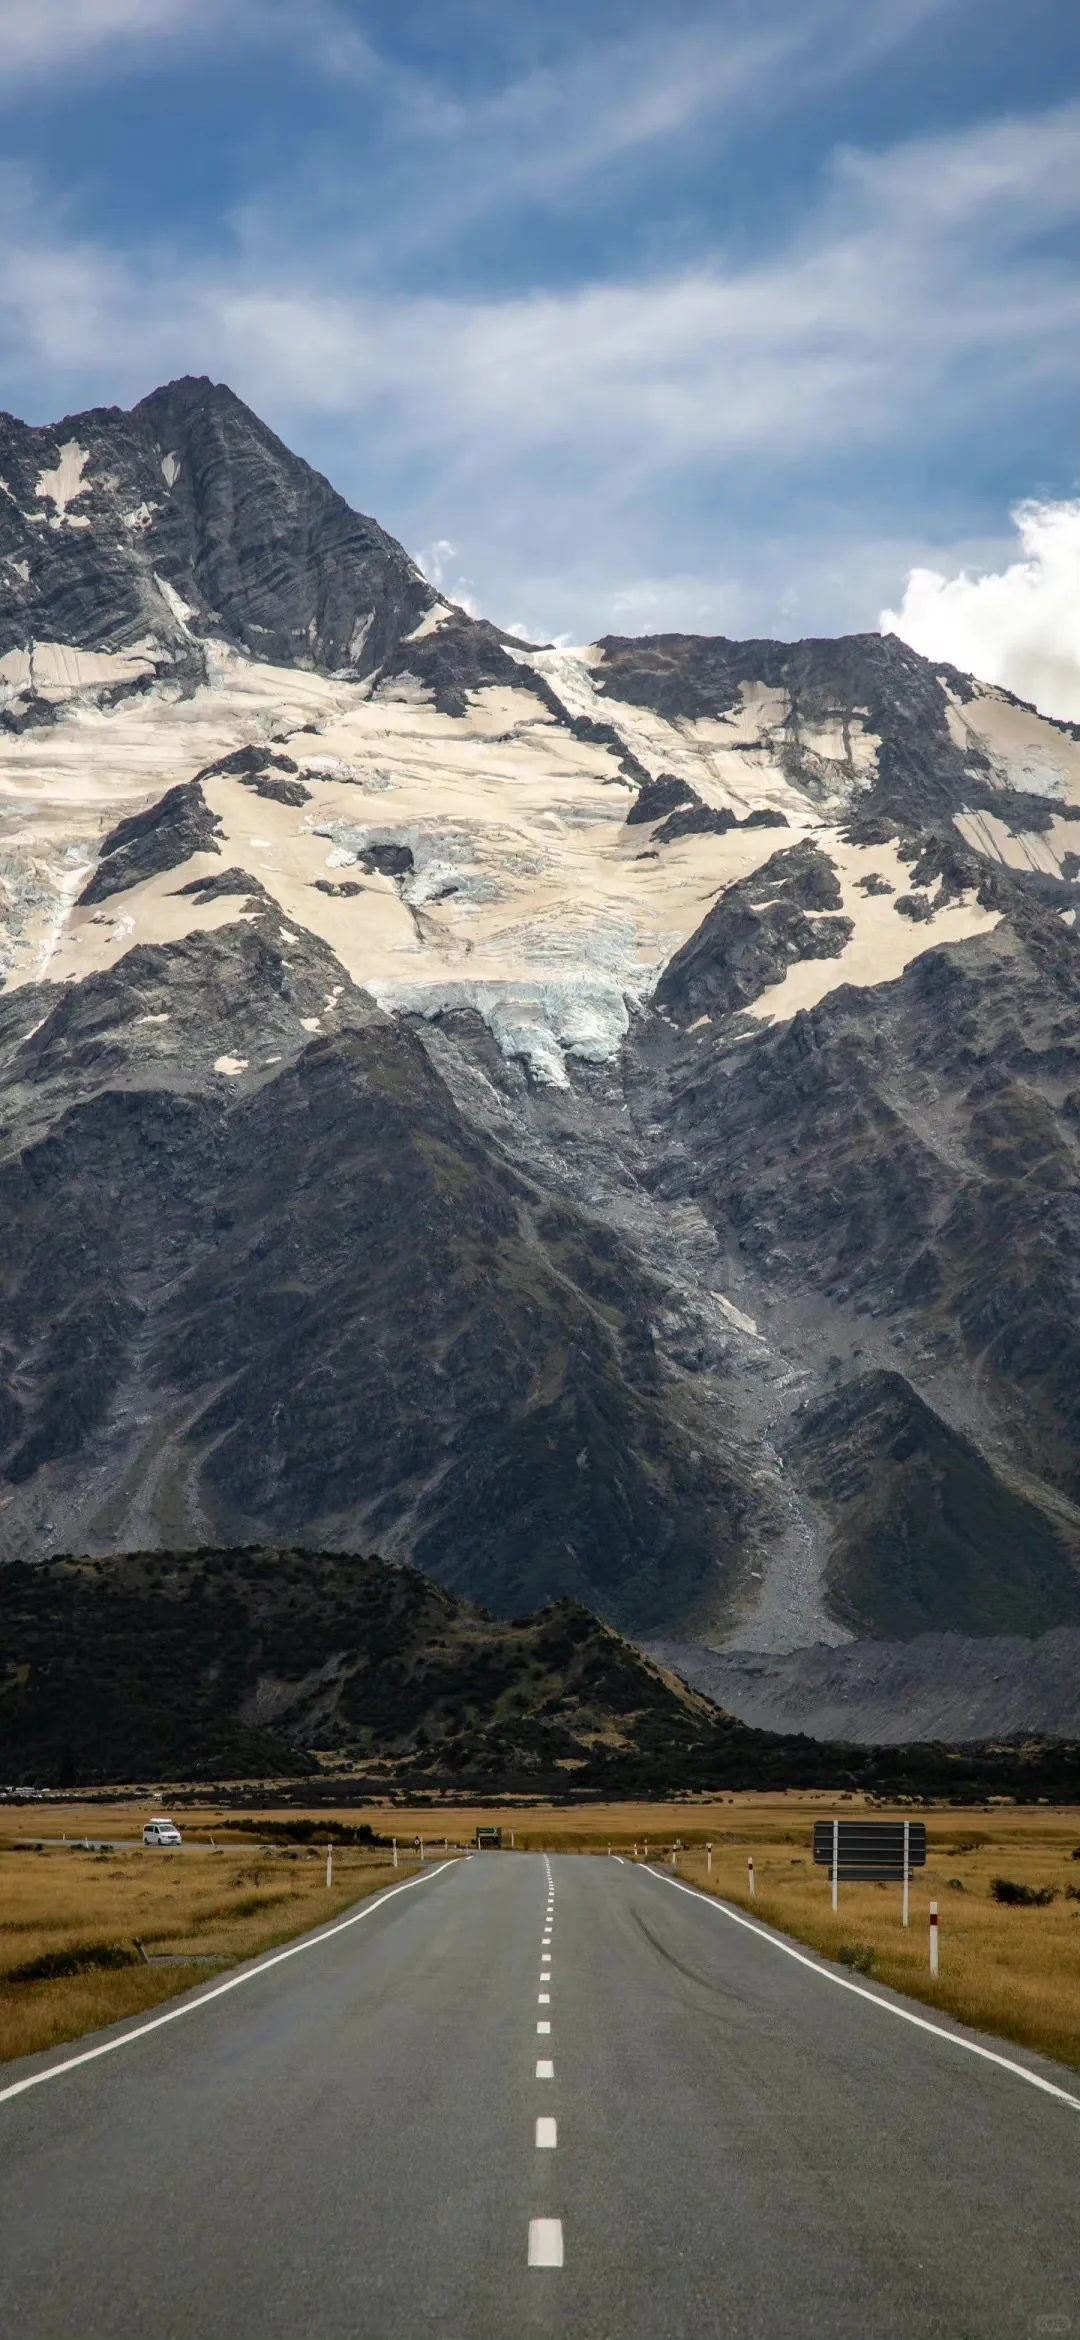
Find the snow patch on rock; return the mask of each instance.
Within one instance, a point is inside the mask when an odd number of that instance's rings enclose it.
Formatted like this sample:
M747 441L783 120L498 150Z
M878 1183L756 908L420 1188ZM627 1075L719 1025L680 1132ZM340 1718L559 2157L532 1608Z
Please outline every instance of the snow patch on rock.
M49 525L59 528L65 523L69 503L88 492L90 486L83 476L90 452L73 440L62 445L56 466L51 470L43 470L38 477L35 491L38 498L53 501L54 511Z

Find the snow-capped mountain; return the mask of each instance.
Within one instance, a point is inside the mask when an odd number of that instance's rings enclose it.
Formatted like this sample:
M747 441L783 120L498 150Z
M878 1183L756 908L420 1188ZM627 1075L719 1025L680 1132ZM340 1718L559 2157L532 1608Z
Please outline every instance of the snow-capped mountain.
M506 1613L570 1592L642 1637L775 1652L862 1637L1045 1632L1080 1625L1080 1466L1076 1315L1080 1098L1080 741L1071 730L882 636L793 644L666 636L559 650L525 645L445 603L394 541L348 506L223 387L190 380L43 430L0 419L0 765L4 914L0 1537L8 1554L284 1539L404 1557Z

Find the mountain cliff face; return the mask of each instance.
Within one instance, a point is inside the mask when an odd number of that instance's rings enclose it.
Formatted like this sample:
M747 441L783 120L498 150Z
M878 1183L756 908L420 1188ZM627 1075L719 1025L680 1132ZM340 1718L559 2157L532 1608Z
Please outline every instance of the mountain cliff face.
M880 636L795 644L615 638L576 652L527 647L445 605L391 538L355 513L223 388L192 381L40 431L0 421L0 779L7 983L0 1001L0 1535L6 1557L275 1541L387 1553L506 1613L569 1595L654 1642L775 1654L864 1640L1051 1634L1080 1625L1080 1428L1076 1345L1080 1146L1080 742L1071 729Z

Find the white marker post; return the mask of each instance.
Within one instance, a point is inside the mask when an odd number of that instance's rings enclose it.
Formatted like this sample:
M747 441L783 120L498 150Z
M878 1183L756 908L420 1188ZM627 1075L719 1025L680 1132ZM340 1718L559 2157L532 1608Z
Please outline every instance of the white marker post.
M394 1836L392 1839L392 1864L395 1869L399 1866L397 1840Z
M910 1832L910 1822L906 1818L903 1824L903 1888L902 1921L903 1927L907 1928L909 1924Z
M937 1977L939 1970L939 1946L938 1909L936 1901L932 1899L930 1903L929 1918L929 1964L931 1976Z
M649 1857L648 1850L648 1840L646 1836L644 1840L644 1859L647 1863Z
M331 1889L332 1885L333 1871L333 1846L328 1844L327 1848L326 1867L326 1885L327 1889Z
M423 1865L425 1860L424 1840L421 1836L418 1840L420 1864Z
M712 1842L708 1842L706 1847L707 1857L707 1871L711 1873L712 1863L712 1857L713 1847Z
M832 1908L835 1914L838 1908L838 1891L839 1843L839 1821L834 1818L833 1827L832 1893Z
M748 1889L751 1897L756 1897L756 1891L754 1865L753 1857L748 1855Z

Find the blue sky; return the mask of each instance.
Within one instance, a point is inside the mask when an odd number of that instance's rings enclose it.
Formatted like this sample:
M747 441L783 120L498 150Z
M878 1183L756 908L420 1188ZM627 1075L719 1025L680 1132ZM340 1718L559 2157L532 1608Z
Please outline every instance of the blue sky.
M128 403L171 374L202 371L226 380L362 508L375 512L458 598L540 637L661 628L793 635L875 624L913 567L995 569L1014 558L1011 506L1075 496L1076 39L1065 0L573 0L410 0L0 0L0 403L37 422L95 403Z

